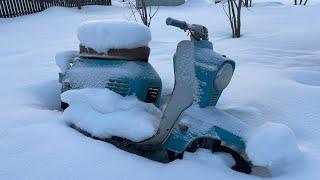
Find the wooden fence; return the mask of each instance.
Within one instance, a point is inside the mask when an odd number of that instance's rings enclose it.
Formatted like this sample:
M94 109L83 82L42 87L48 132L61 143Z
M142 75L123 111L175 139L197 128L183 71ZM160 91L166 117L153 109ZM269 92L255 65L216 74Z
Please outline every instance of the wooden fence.
M111 0L0 0L0 18L7 18L25 15L42 11L48 8L53 6L74 7L79 7L87 5L111 5Z

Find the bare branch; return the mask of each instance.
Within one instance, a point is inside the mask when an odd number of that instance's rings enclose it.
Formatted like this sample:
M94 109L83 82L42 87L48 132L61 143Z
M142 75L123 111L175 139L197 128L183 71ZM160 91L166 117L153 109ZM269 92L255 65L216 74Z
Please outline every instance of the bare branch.
M224 3L223 6L222 5L224 11L228 18L230 25L232 33L232 37L235 38L237 38L241 36L241 9L243 4L243 0L238 0L238 2L235 0L225 0L227 1L223 1L228 4L228 12L225 8Z
M141 18L142 23L149 27L151 24L151 22L154 17L157 13L159 9L159 6L156 7L158 8L154 11L153 12L152 6L147 7L145 0L137 0L137 5L133 5L132 1L130 0L129 0L130 8L133 13L136 14L136 13L139 14L140 20ZM132 10L133 9L135 10Z

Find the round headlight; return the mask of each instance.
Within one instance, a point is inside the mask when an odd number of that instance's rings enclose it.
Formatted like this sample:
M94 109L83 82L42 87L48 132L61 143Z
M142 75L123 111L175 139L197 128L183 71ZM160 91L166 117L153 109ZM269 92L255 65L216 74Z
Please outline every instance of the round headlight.
M233 75L233 70L234 72L233 66L229 63L225 63L218 71L216 77L214 81L214 89L218 89L216 90L221 91L225 88L226 88L229 83L230 82Z

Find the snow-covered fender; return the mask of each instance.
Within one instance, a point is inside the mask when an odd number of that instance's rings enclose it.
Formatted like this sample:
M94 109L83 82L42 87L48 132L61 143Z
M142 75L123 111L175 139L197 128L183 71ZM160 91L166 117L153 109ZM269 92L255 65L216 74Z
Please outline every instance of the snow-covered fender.
M227 130L212 124L213 123L207 123L203 121L196 119L189 119L188 122L183 122L183 120L179 120L175 126L166 140L164 141L163 146L164 148L177 153L181 153L185 151L193 142L199 139L207 139L205 138L216 140L221 140L235 146L241 150L245 150L245 143L242 137L234 134ZM212 120L214 121L214 117Z

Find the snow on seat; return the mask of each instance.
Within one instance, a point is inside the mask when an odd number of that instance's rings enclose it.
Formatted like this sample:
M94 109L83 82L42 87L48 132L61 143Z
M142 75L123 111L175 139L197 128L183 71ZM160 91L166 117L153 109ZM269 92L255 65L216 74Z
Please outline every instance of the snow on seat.
M96 137L104 139L114 136L125 138L136 142L144 140L153 136L157 131L161 115L161 111L152 104L145 103L132 96L128 96L124 97L108 89L79 89L77 90L71 90L64 92L61 96L62 101L68 103L69 107L63 112L63 120L69 124L72 124Z
M108 51L112 49L134 49L143 47L148 49L148 45L151 40L151 33L148 27L142 24L134 23L136 22L122 21L98 20L94 21L90 21L84 22L79 26L77 35L80 42L80 51L82 48L83 52L87 47L87 52L92 53L93 50L101 54L108 54Z

